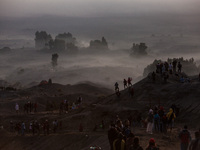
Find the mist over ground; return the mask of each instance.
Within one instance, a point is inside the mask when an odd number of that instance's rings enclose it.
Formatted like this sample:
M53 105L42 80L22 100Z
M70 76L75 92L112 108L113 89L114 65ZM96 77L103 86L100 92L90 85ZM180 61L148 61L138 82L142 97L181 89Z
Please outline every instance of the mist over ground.
M39 83L39 82L43 80L47 80L50 78L55 82L63 84L75 84L81 82L91 82L106 86L113 89L115 81L118 81L120 85L120 89L122 89L122 82L124 78L132 77L134 83L142 78L144 68L151 63L156 59L168 60L166 58L173 58L184 57L184 59L188 59L193 57L198 65L200 61L199 50L200 44L196 41L198 41L195 36L165 36L162 35L154 37L135 38L139 41L146 42L148 47L147 51L149 56L139 57L134 57L130 56L130 48L124 49L118 49L105 51L103 50L94 50L88 51L85 49L80 49L76 54L70 54L66 51L61 51L57 52L59 56L58 61L58 66L55 68L52 67L51 62L51 55L55 52L48 50L37 50L33 48L12 49L11 52L1 53L0 58L0 63L1 71L0 78L10 83L14 84L19 82L22 87L29 87ZM184 72L184 65L183 70Z

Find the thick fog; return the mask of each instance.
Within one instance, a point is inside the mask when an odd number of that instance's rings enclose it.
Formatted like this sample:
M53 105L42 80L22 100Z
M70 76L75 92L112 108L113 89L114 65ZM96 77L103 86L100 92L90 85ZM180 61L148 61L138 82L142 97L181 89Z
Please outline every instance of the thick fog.
M163 12L186 13L191 13L198 12L199 8L199 0L169 0L165 1L161 0L122 0L103 0L99 1L95 0L73 0L75 1L67 0L42 0L44 1L38 0L14 0L16 1L10 0L1 0L0 11L1 16L15 16L15 17L39 15L45 14L56 15L61 15L73 17L82 16L80 17L102 16L106 16L115 14L119 15L120 14L124 14L145 13L145 12L149 13L156 12L156 13Z
M19 82L24 86L30 86L43 80L47 80L52 77L53 82L65 84L74 84L80 82L87 81L105 85L112 89L117 80L120 84L120 88L122 88L122 82L124 78L132 77L134 82L138 81L142 77L144 68L155 59L161 59L165 60L168 58L178 57L191 58L193 56L198 65L200 61L199 53L200 47L199 38L200 40L200 23L199 0L170 0L166 1L154 0L146 0L142 1L136 0L127 0L123 1L117 0L104 1L84 0L67 1L61 0L55 1L47 0L49 1L0 0L0 49L4 47L9 47L13 50L9 52L0 52L0 79L6 80L12 84ZM69 54L66 52L57 52L59 55L57 67L53 69L51 65L51 55L55 52L41 51L36 50L34 40L36 31L41 31L43 30L52 35L53 39L58 33L70 32L77 40L77 46L81 49L75 54ZM110 50L107 52L98 52L102 50L94 50L94 52L85 52L83 47L88 47L90 40L101 39L102 35L106 38ZM148 56L139 58L130 56L130 50L133 43L139 43L144 42L148 47Z

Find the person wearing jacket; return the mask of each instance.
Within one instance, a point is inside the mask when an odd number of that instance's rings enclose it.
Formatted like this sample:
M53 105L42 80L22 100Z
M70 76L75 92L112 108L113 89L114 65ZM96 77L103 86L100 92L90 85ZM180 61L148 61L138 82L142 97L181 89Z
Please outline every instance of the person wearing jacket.
M172 108L170 108L168 114L167 112L168 125L171 131L174 126L174 121L176 117L175 113L174 113Z

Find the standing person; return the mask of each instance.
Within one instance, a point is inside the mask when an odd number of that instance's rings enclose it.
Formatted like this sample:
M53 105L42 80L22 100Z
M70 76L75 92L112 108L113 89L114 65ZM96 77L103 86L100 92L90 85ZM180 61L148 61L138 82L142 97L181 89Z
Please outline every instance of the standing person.
M147 122L148 120L147 128L146 132L152 134L154 133L152 131L153 127L153 116L154 118L153 114L153 110L151 108L149 111Z
M124 135L122 133L122 128L121 130L122 124L121 120L118 120L116 126L115 125L112 121L109 131L108 129L108 137L110 146L110 150L116 150L120 148L122 149L120 150L125 150L125 146Z
M176 68L177 62L175 58L172 63L173 65L173 72L175 73L176 72Z
M82 104L82 97L80 95L77 99L78 104Z
M169 73L172 74L172 69L173 67L171 62L169 65Z
M162 70L162 75L165 73L166 69L165 65L163 63Z
M152 138L149 140L149 144L147 148L145 149L148 150L159 150L159 149L156 145L154 138Z
M166 114L164 114L162 118L162 132L166 134L167 132L167 128L168 120Z
M49 135L49 123L47 119L46 119L44 123L43 122L43 127L44 135Z
M116 128L114 123L112 121L109 129L108 132L108 138L110 146L110 150L113 150L113 142L116 140L114 139L118 139L119 133Z
M123 82L124 86L124 89L127 88L127 80L125 78Z
M181 141L181 150L187 150L190 142L191 141L191 137L190 133L187 129L187 126L185 125L183 130L179 133L179 138Z
M126 138L128 138L131 132L130 123L131 122L127 119L126 121L125 119L125 125L122 130L123 130L122 134L123 132L123 136L124 134Z
M160 132L163 132L163 122L164 110L163 106L160 106L160 110L159 108L158 112L160 119L160 127L159 125L160 129Z
M59 121L55 120L53 122L53 130L55 134L58 126L58 122Z
M200 134L197 130L197 132L195 132L195 139L191 141L190 145L189 146L189 150L200 150Z
M172 108L170 108L168 114L167 112L168 125L171 131L172 131L172 129L174 125L174 121L176 117L175 113L174 113Z
M33 128L33 124L34 123L30 122L29 127L29 133L32 133L33 131L32 132Z
M23 123L22 121L21 128L22 135L25 135L25 131L26 129L24 121Z
M155 131L159 131L160 130L159 126L160 122L160 117L157 112L155 112L154 119L154 129Z
M182 65L179 61L178 64L178 72L182 73L181 72L182 68Z
M15 108L17 115L19 112L19 107L18 103L16 103Z
M157 63L156 68L156 73L160 73L160 63Z

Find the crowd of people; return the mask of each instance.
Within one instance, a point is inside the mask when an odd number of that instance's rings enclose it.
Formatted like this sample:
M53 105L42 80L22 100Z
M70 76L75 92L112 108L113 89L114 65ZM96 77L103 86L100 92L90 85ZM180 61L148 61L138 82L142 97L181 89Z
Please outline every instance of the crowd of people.
M168 113L165 112L163 107L161 106L158 108L156 105L153 111L153 109L150 109L148 115L147 120L148 124L147 122L147 128L146 132L152 134L153 134L153 130L155 132L167 133L167 129L169 128L171 132L174 125L174 120L176 119L176 115L175 110L172 109L174 108L170 108Z
M131 129L133 128L131 128L134 124L131 123L134 119L129 118L123 122L121 120L117 114L115 121L111 121L110 127L108 131L108 138L110 146L110 150L144 150L142 149L151 150L158 150L160 149L156 145L155 139L151 138L150 139L147 147L141 147L139 137L135 136ZM158 110L158 107L153 108L155 109L150 109L149 112L147 119L147 128L146 132L150 134L153 134L153 132L166 134L167 132L171 133L174 126L174 122L176 118L176 114L178 114L177 110L176 110L174 105L173 104L169 110L169 112L165 113L164 109L161 105ZM200 130L195 132L195 139L192 140L190 133L187 129L187 125L185 125L184 128L177 136L180 140L180 149L183 150L199 150L200 148ZM143 120L141 119L138 121L140 122ZM141 125L144 127L144 125L140 124Z
M121 120L118 116L117 116L115 121L112 121L110 127L110 128L108 131L108 137L110 146L110 150L143 150L143 148L140 144L140 140L139 137L135 136L131 129L130 125L130 121L128 120L129 119L125 120L124 125ZM154 139L152 138L150 138L148 145L146 148L146 150L159 150L159 149L156 145L156 143Z
M46 120L45 120L40 122L36 120L28 122L27 120L27 122L21 121L16 122L10 121L10 131L14 133L14 132L18 135L22 135L24 136L26 134L39 135L43 133L44 135L48 135L51 133L49 132L56 133L57 129L62 129L62 121L59 121L56 119L52 121L52 125L47 118Z
M82 104L82 98L83 97L79 96L76 101L73 102L69 104L69 101L67 100L66 99L61 101L59 105L59 114L68 113L70 109L71 110L72 110L80 108ZM28 99L27 99L24 104L23 109L24 109L24 113L28 114L37 113L38 111L38 103L36 102L32 102ZM47 111L52 111L52 113L54 109L55 109L52 103L47 103L46 110ZM18 115L20 111L21 106L17 103L15 103L15 110Z
M177 61L175 59L174 61L169 63L167 62L165 62L157 63L156 67L156 71L152 73L152 79L155 83L156 77L156 73L160 74L161 76L164 80L164 82L167 82L168 77L169 79L169 74L173 74L173 73L177 75L178 77L179 75L177 74L182 72L182 65L179 61L177 65Z

